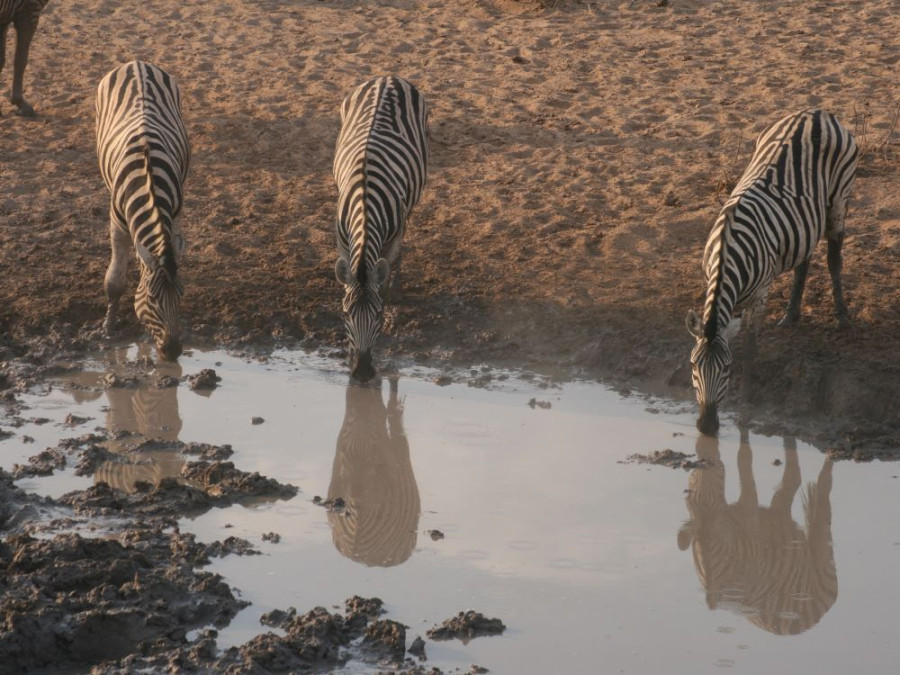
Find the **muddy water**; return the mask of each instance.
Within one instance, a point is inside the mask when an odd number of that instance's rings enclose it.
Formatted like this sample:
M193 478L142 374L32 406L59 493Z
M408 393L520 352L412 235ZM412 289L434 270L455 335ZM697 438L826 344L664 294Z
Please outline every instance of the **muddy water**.
M188 386L102 389L102 378L140 357L135 347L116 351L29 397L24 419L49 418L47 423L27 422L0 444L4 468L56 442L101 427L159 438L233 445L235 465L300 487L294 500L212 510L180 525L208 542L233 535L249 539L265 555L218 558L211 566L252 603L220 634L219 647L240 643L263 631L258 617L273 608L335 606L353 594L384 598L389 617L409 625L408 640L468 607L504 621L506 634L468 642L427 643L428 664L447 670L479 664L496 673L707 672L722 668L744 673L777 672L799 663L805 672L892 672L900 658L900 634L896 629L900 555L900 467L890 464L830 463L817 449L785 439L743 435L727 420L718 441L696 438L690 409L627 398L595 384L571 383L556 387L495 372L486 388L460 382L438 387L433 372L412 369L373 387L349 386L339 363L302 354L280 353L260 364L217 352L194 352L159 374L179 378L212 367L222 379L216 390L195 393ZM55 495L101 479L122 488L179 472L184 458L173 452L126 453L129 436L120 448L129 462L107 462L93 479L75 477L70 470L18 483L32 491ZM688 471L625 461L629 455L666 449L698 455L708 467ZM314 497L342 497L347 508L330 511L312 502ZM261 538L272 531L281 536L276 544ZM463 375L484 385L481 371Z

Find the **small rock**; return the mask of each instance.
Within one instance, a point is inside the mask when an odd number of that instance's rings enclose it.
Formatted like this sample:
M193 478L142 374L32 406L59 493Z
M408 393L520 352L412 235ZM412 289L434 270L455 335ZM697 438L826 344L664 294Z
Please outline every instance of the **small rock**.
M76 426L84 423L88 421L93 418L87 417L82 417L74 415L70 413L65 419L64 423L69 426Z
M264 418L258 416L255 416L251 417L251 424L254 425L260 425L264 423Z
M433 541L438 541L444 539L444 534L441 530L433 529L428 531L429 535Z
M211 390L218 386L217 383L221 381L221 377L217 376L216 372L212 369L203 369L198 373L188 377L190 389L195 390Z
M268 541L272 543L279 543L282 537L278 533L272 532L267 533L263 533L261 537L263 541Z
M427 658L425 651L425 641L419 636L417 636L407 651L421 660L426 660Z
M782 463L783 462L779 459L777 458L771 463L775 466L780 466Z
M533 410L537 407L543 409L550 409L552 406L551 402L547 401L538 400L535 398L533 398L528 401L529 408L530 406Z
M465 645L474 637L497 635L502 634L506 628L500 619L489 619L479 612L469 610L460 613L455 617L445 620L442 625L427 631L427 636L434 640L460 639Z

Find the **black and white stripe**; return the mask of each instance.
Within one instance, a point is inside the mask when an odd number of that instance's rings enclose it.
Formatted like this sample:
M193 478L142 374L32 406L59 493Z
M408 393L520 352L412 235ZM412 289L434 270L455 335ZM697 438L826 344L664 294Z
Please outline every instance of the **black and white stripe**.
M111 260L105 279L108 307L105 325L108 332L115 327L118 301L124 291L129 257L132 248L136 251L140 266L140 280L135 298L135 313L153 336L162 359L175 360L181 352L178 312L182 290L178 275L178 260L184 248L183 236L175 220L182 206L182 186L188 171L190 155L188 140L181 114L180 91L173 79L160 68L138 61L133 61L110 71L99 84L97 98L97 148L101 173L111 194L110 213Z
M428 158L427 129L427 106L424 98L412 84L398 77L381 77L364 83L348 95L341 107L342 127L337 143L333 169L339 192L336 225L338 257L335 267L336 277L344 286L343 308L347 334L350 344L353 376L364 381L373 377L372 351L383 324L383 305L381 290L390 276L392 266L399 266L400 246L409 213L418 201L426 181Z
M843 301L840 278L845 214L858 159L857 143L832 113L816 109L789 115L764 131L758 139L751 162L717 219L706 245L703 264L708 287L702 321L693 311L688 312L687 325L697 342L691 356L694 384L701 410L697 428L708 434L718 430L717 406L726 391L732 356L728 345L730 321L748 309L749 336L753 335L761 321L768 290L775 277L792 268L796 274L787 312L781 323L786 326L797 320L810 258L822 236L828 239L828 264L839 323L847 324L847 312Z
M690 517L678 534L678 545L683 550L692 549L697 574L705 591L708 608L733 610L764 630L777 635L797 635L816 625L835 603L838 595L838 583L832 542L830 493L832 489L832 461L826 458L816 481L807 485L801 496L806 527L801 527L792 517L792 506L802 483L797 449L793 439L785 438L783 477L768 506L760 506L752 465L752 453L746 431L741 431L741 443L737 453L740 494L737 502L727 503L725 491L726 475L716 439L700 435L697 442L697 457L704 462L704 468L694 470L690 476L686 502Z
M40 14L48 0L0 0L0 73L5 65L6 45L9 24L14 25L16 32L16 46L14 60L14 73L10 101L17 106L17 113L24 116L34 116L34 108L24 100L24 84L23 80L28 58L31 41L38 25Z

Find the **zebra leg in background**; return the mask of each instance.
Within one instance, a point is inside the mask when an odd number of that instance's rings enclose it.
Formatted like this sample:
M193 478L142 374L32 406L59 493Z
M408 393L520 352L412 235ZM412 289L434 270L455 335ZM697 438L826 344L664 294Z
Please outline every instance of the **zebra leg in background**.
M111 259L104 281L104 286L108 301L107 313L104 323L104 330L108 337L116 330L118 303L125 289L127 272L132 246L130 236L126 230L118 225L114 217L111 217L110 227Z
M829 272L831 276L834 301L838 322L840 327L845 328L849 326L849 320L846 306L843 299L841 281L842 259L842 247L845 233L841 231L835 234L830 234L828 240L828 248L827 257Z
M794 281L788 307L785 316L778 323L779 326L788 327L800 319L800 307L806 279L809 268L809 257L794 268Z
M13 86L10 101L18 107L17 114L27 117L33 117L35 112L32 106L25 101L23 94L23 80L28 58L30 44L38 24L40 10L33 12L27 12L15 17L14 24L16 31L16 46L14 60Z

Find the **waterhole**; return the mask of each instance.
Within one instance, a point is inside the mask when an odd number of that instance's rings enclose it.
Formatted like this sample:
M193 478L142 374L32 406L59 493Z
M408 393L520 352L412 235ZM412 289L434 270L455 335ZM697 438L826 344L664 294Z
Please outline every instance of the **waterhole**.
M153 378L127 379L149 356L140 346L111 350L26 395L17 428L0 445L5 470L65 438L105 429L115 458L100 465L93 476L77 477L71 468L17 482L30 492L57 496L101 480L121 490L179 474L188 458L164 444L175 440L232 445L234 465L299 487L296 497L210 510L178 524L205 542L236 536L249 540L262 555L215 558L210 566L251 603L218 635L219 648L238 645L267 630L258 619L272 609L340 606L351 595L382 597L390 618L408 625L407 643L450 616L470 608L504 621L506 633L467 642L427 642L428 665L451 671L478 664L498 673L693 673L725 668L746 673L777 672L800 662L806 672L890 672L900 652L895 616L900 587L896 571L900 565L900 469L892 464L831 463L820 450L794 440L748 435L726 418L718 440L697 436L693 407L627 397L593 382L552 383L523 374L477 369L447 376L427 369L407 368L368 386L350 385L342 363L301 352L279 352L259 361L215 351L189 351L178 365L156 365ZM187 378L212 368L220 379L212 389L192 390ZM638 462L659 450L661 459L687 468ZM165 441L136 452L144 438Z

